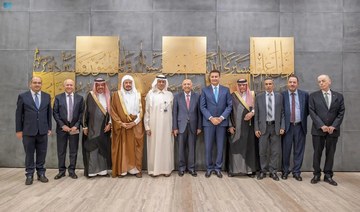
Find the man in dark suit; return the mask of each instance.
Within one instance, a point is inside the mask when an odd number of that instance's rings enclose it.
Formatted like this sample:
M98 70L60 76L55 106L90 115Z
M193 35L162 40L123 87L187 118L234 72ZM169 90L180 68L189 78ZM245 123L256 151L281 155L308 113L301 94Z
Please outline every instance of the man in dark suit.
M274 92L274 82L272 78L265 78L264 83L265 89L266 91L257 95L255 103L255 120L254 126L255 134L259 139L259 150L261 171L259 173L256 179L260 180L266 177L266 172L269 171L270 172L270 176L274 181L279 181L279 177L277 175L279 161L281 150L281 136L284 132L285 122L284 124L283 98L281 94L277 92ZM269 158L267 154L270 148L270 153Z
M49 94L41 91L42 83L42 79L39 77L32 77L30 84L30 90L23 93L18 96L16 112L16 135L18 139L22 139L26 155L25 162L26 179L25 184L30 186L33 182L33 176L35 169L34 155L36 151L36 168L38 180L44 183L49 182L45 174L46 169L44 167L47 150L48 139L48 135L51 135L51 99Z
M64 82L64 86L65 92L58 95L55 98L53 113L54 118L57 124L56 132L57 134L57 143L58 163L59 173L55 176L55 180L59 179L65 176L66 168L65 163L67 147L69 140L69 154L70 164L68 168L69 176L74 179L77 179L77 176L75 172L79 140L79 130L82 118L83 110L83 97L79 95L74 93L75 85L74 81L70 79L66 79Z
M330 77L327 75L320 75L318 78L318 82L320 90L312 93L309 97L309 112L313 122L311 133L312 134L314 151L313 160L314 176L311 181L312 184L316 184L320 181L321 171L320 165L322 153L324 148L326 149L326 156L324 168L324 181L332 185L337 186L337 183L332 179L333 175L333 171L332 171L334 160L334 156L336 149L337 140L340 135L340 126L343 120L345 109L343 95L330 89L331 81Z
M174 98L173 107L173 132L175 137L178 137L179 149L179 168L178 172L179 176L183 176L187 168L190 174L195 177L197 176L195 169L195 151L197 135L201 133L201 114L199 104L200 95L197 93L192 91L192 81L189 79L185 79L182 83L183 92L178 93ZM188 148L188 159L186 165L185 153L186 145Z
M223 149L226 136L226 130L229 124L228 118L231 112L232 108L232 98L230 92L228 88L219 84L220 78L220 72L217 70L212 70L210 73L209 78L211 85L206 87L202 89L200 100L200 109L203 115L203 120L205 148L206 166L207 170L205 176L206 177L210 177L211 173L214 172L216 173L217 177L222 178L221 170L223 162ZM214 164L212 154L214 139L217 147L216 160Z
M305 147L305 141L307 130L308 102L309 96L307 92L298 89L299 82L297 76L293 75L289 77L287 86L288 90L282 92L284 106L285 126L285 133L283 139L282 153L283 159L282 161L283 167L282 179L286 180L289 174L290 158L292 147L294 144L293 151L293 163L294 165L292 171L293 177L298 181L302 181L301 172L301 167L302 165Z

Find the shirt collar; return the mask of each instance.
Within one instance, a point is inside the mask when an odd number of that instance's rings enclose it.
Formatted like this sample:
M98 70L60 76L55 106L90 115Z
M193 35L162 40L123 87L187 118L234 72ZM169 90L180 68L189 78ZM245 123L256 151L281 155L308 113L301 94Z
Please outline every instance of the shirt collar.
M188 93L184 92L185 98L187 95L191 96L191 91Z
M35 92L30 89L31 94L34 96L36 92ZM37 95L41 95L41 91L37 92L39 94Z
M289 95L291 95L291 93L294 93L296 97L298 94L298 90L296 88L295 92L290 92L292 91L288 90Z
M74 95L73 91L72 93L70 93L70 96L73 97ZM69 94L65 92L66 96L68 96Z

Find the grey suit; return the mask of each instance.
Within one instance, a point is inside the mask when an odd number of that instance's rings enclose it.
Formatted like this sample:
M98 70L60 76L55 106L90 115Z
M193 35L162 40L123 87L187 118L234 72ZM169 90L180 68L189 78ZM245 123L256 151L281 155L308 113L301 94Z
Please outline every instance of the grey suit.
M173 109L173 130L179 130L178 142L179 144L179 171L185 171L186 169L185 149L187 144L189 150L188 159L188 165L187 167L189 171L195 171L195 151L197 135L197 129L201 129L201 114L199 106L199 102L200 94L193 92L191 92L190 103L190 107L191 108L187 109L185 94L183 91L174 96Z
M275 108L273 108L274 112L274 122L267 122L267 109L266 100L267 96L265 92L264 92L256 96L255 107L255 116L254 131L260 131L261 135L259 139L259 150L261 170L263 172L269 171L273 173L277 173L280 156L281 150L281 145L280 130L285 128L284 114L283 107L283 98L280 93L274 92ZM267 154L268 147L270 147L270 162L271 163L267 164L268 161Z

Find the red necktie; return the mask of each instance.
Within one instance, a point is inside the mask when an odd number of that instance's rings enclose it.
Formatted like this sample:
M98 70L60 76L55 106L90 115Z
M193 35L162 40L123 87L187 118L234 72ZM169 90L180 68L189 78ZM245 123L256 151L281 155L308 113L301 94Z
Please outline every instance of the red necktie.
M187 108L189 111L190 105L190 96L188 93L186 96L186 102Z
M295 93L291 93L291 112L290 123L295 123Z

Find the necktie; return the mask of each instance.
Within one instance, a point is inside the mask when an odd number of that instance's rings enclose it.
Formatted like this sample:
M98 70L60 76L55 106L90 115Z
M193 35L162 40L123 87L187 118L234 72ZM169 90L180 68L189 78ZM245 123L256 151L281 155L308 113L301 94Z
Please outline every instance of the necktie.
M69 105L68 112L68 121L70 122L72 121L73 113L73 102L70 94L67 95L69 99L68 100Z
M216 104L218 101L218 89L216 85L214 88L214 93Z
M190 96L188 93L186 96L186 102L187 108L189 111L190 105Z
M273 115L271 114L273 114L272 109L273 111L272 106L272 94L270 93L268 93L268 99L267 112L268 120L272 121L271 120L273 119Z
M325 92L327 93L324 93L324 96L326 104L329 110L329 96L328 98L329 93Z
M291 112L290 123L295 123L295 93L292 92L291 95Z
M36 92L35 95L35 104L37 109L39 109L40 105L39 99L38 95L40 94Z

